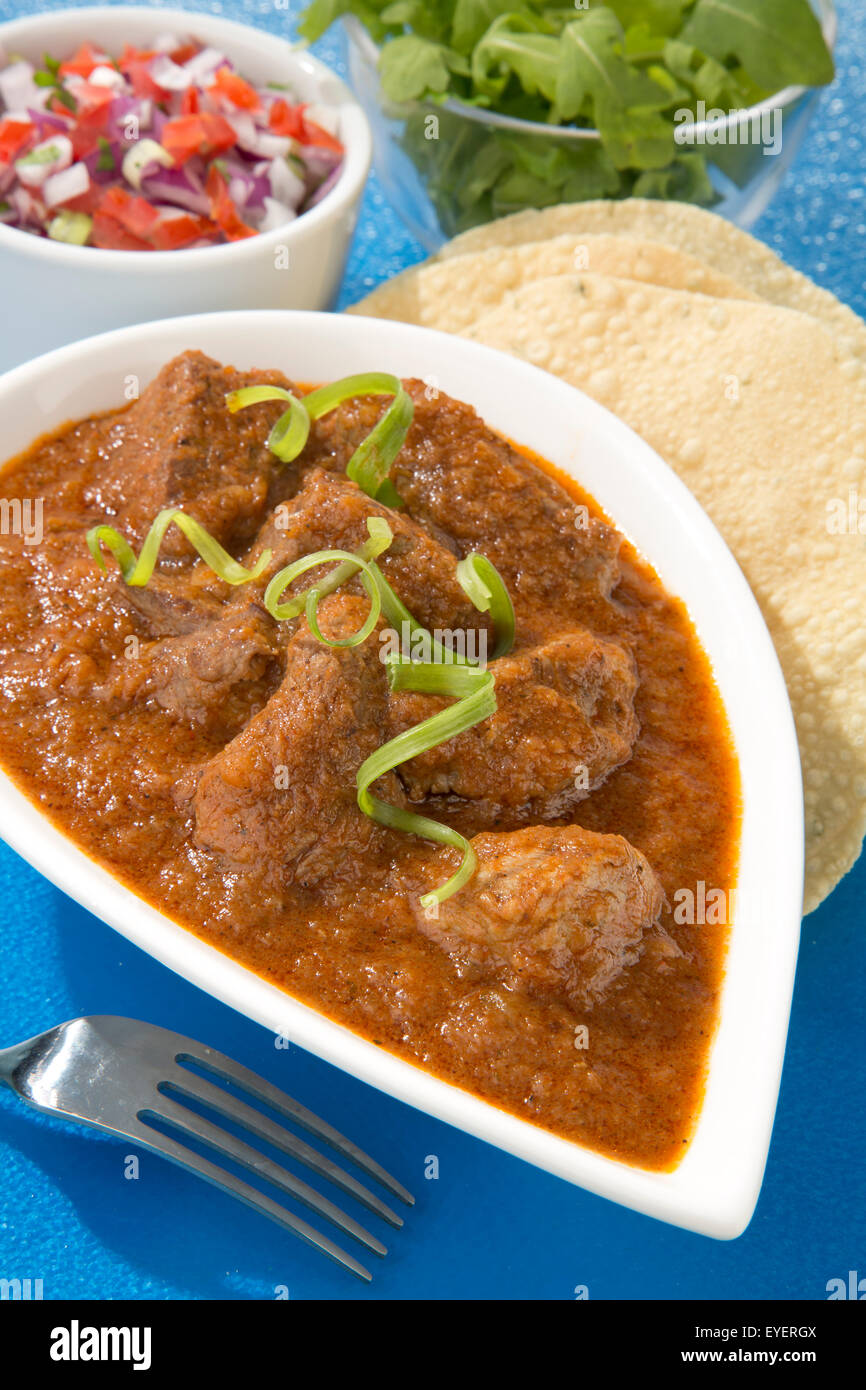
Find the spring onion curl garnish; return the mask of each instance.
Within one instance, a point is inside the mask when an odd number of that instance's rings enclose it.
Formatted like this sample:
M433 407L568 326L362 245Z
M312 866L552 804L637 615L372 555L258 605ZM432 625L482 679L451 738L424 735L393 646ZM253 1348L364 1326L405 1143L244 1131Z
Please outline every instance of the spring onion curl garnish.
M87 532L86 538L91 554L103 570L107 568L101 546L108 549L117 561L124 581L131 586L145 586L153 574L162 540L170 524L175 523L192 544L203 561L223 580L231 585L239 585L256 579L268 565L272 554L270 550L263 551L253 567L248 569L239 564L206 530L201 524L177 508L168 507L160 511L153 521L137 558L128 542L115 528L106 524L97 525Z
M515 631L515 618L513 606L505 584L492 562L480 553L472 552L457 564L456 579L477 610L489 613L493 623L495 640L494 649L489 659L494 660L509 653L514 645Z
M226 404L231 414L253 404L279 399L291 402L289 408L275 423L266 442L268 449L283 462L290 462L300 454L305 446L309 435L311 418L304 404L284 388L263 385L239 389L226 395Z
M385 373L364 373L345 378L320 388L303 399L311 419L318 419L347 399L367 395L393 395L393 401L371 432L353 453L347 465L346 474L368 495L392 505L401 500L387 477L405 440L414 412L414 404L397 376Z
M316 593L315 606L321 598L330 594L362 570L375 587L378 606L372 629L382 608L382 593L379 581L386 584L377 567L369 563L389 547L393 539L391 528L383 518L373 517L366 519L369 538L355 553L343 551L320 551L309 555L277 572L267 586L264 596L265 607L278 622L291 620L307 609L310 595ZM285 589L300 575L336 556L344 561L313 588L306 590L285 603L279 603Z
M289 410L276 421L266 444L283 462L290 462L300 454L307 441L311 421L321 418L347 399L368 395L392 395L394 399L374 428L353 453L347 465L346 474L368 495L390 506L400 506L401 500L388 476L391 468L405 440L414 412L413 402L397 376L385 373L363 373L344 378L317 389L299 400L284 389L274 386L257 386L239 389L227 395L226 402L231 412L265 401L281 399L290 401Z
M357 774L358 805L363 812L382 825L421 836L427 839L461 850L463 857L458 871L443 884L420 897L421 907L428 910L449 898L467 883L475 872L477 857L469 841L453 828L431 819L381 801L368 790L378 778L403 763L461 734L497 711L494 673L477 667L414 662L399 659L387 662L391 689L458 697L457 703L404 732L378 749L362 765Z
M286 586L302 574L322 564L340 560L352 574L358 574L370 600L370 611L360 629L346 639L331 639L324 636L318 626L317 609L325 590L325 583L306 590L303 596L303 606L310 629L318 641L333 647L353 647L361 644L373 632L381 611L381 599L370 565L359 555L339 549L316 551L282 570L269 585L265 595L265 605L274 618L281 619L296 616L297 600L281 606L278 601L279 595ZM329 593L334 589L332 572Z

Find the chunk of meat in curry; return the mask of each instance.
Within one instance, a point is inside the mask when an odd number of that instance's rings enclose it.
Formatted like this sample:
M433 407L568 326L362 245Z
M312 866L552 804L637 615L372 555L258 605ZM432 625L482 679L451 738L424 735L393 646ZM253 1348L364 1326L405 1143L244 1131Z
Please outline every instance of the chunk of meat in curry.
M471 959L492 975L501 974L519 991L564 998L577 1007L589 1009L641 954L644 935L657 921L665 894L644 856L620 836L599 834L576 827L535 826L511 832L478 834L471 843L478 857L478 869L467 888L429 913L414 900L418 928L449 953Z
M240 865L258 865L271 880L312 886L325 879L342 885L363 879L369 871L370 855L387 834L357 807L355 775L362 762L380 745L388 687L376 645L369 643L353 648L327 647L315 639L304 621L288 643L283 681L265 706L205 768L195 794L196 842ZM362 598L338 592L320 604L320 629L338 641L349 637L363 625L369 605ZM404 801L393 773L381 781L380 794L397 805Z
M492 716L458 736L410 760L400 771L413 801L448 793L493 805L520 808L538 818L562 815L604 782L610 773L629 758L639 728L633 705L638 682L633 656L618 644L598 639L586 630L561 633L545 643L519 649L495 662L497 710ZM392 699L391 724L396 734L402 732L449 702L410 692L396 692Z
M46 499L43 544L0 535L0 758L13 775L84 848L171 916L284 988L383 1045L555 1132L653 1169L677 1162L697 1118L724 957L724 931L677 924L668 905L677 889L701 881L728 889L734 880L739 803L736 765L712 678L686 614L584 493L489 430L470 407L409 380L416 416L391 475L405 505L396 511L369 500L344 474L350 455L387 408L381 398L348 401L313 425L302 457L284 466L265 447L279 402L229 414L224 393L262 380L292 386L275 372L239 373L192 351L169 363L131 408L73 425L12 463L4 474L5 495ZM381 779L381 797L451 824L473 839L479 872L430 919L417 898L453 873L455 853L372 822L357 809L354 778L373 749L446 702L390 691L378 648L383 625L359 648L329 648L315 641L303 617L277 625L263 606L264 585L278 568L320 547L357 548L371 516L386 516L395 540L379 563L400 598L425 626L493 635L455 580L457 560L476 549L495 562L515 603L516 647L494 665L500 707L493 717ZM185 538L170 529L146 591L96 570L83 544L86 528L108 519L140 543L158 509L181 505L246 564L268 546L274 555L262 579L232 591L197 561ZM368 604L356 579L321 605L323 630L336 636L358 628ZM575 1048L575 1027L589 1023L589 1050Z

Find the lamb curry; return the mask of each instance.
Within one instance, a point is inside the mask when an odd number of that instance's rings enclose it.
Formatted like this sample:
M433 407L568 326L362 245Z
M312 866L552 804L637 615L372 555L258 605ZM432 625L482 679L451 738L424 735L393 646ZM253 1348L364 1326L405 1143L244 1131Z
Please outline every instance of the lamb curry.
M669 1169L683 1156L699 1112L724 963L726 914L700 913L709 891L731 895L740 830L737 762L712 674L684 608L574 482L490 430L470 407L411 379L401 387L410 404L386 486L364 489L351 468L389 409L383 393L349 396L306 422L307 438L293 457L273 452L287 396L304 395L275 372L239 373L193 351L174 359L129 407L66 427L6 466L4 496L45 501L41 539L0 535L0 760L13 778L69 836L159 910L295 996L391 1051L533 1123L645 1169ZM199 529L167 525L147 583L126 582L155 517L178 507ZM98 527L128 542L98 566L85 537ZM190 536L206 533L236 568L215 568ZM437 669L431 652L454 651L455 633L464 647ZM227 408L252 386L263 388L242 410ZM433 641L419 663L405 638ZM274 600L273 579L295 574Z

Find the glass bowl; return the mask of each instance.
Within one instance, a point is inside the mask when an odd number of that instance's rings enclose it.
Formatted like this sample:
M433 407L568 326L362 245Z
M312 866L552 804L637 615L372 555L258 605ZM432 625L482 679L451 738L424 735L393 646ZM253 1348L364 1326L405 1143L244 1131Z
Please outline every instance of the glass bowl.
M390 202L418 241L431 253L463 230L522 208L568 201L569 170L580 176L581 198L610 196L600 175L594 188L586 182L600 138L595 130L524 121L452 100L393 104L382 93L377 68L379 48L355 16L344 16L350 81L373 129L375 169ZM751 108L716 119L691 123L677 133L689 135L678 152L705 154L710 185L700 199L687 187L673 190L634 188L635 195L677 197L699 202L748 229L766 209L800 147L822 89L789 87ZM510 202L508 186L496 181L506 155L510 164L515 153L534 182L534 190L524 177L520 201ZM837 24L833 0L812 0L831 52L835 44ZM530 202L526 202L527 186L533 190Z

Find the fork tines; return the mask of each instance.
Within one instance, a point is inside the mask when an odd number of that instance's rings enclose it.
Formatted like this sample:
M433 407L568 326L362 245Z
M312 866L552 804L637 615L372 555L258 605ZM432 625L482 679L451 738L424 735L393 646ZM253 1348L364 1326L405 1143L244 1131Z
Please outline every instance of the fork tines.
M371 1273L352 1256L294 1214L230 1172L184 1146L182 1137L191 1138L296 1199L377 1256L385 1256L387 1248L357 1221L288 1170L230 1132L186 1106L185 1101L196 1102L306 1166L395 1229L403 1226L402 1218L381 1199L341 1167L283 1126L213 1082L188 1069L190 1064L235 1087L318 1138L407 1206L415 1202L410 1193L378 1164L344 1136L267 1081L213 1049L171 1033L180 1046L174 1052L174 1062L156 1084L159 1101L138 1111L138 1120L154 1132L153 1147L297 1235L367 1282ZM176 1133L177 1139L152 1129L151 1122L156 1119Z

